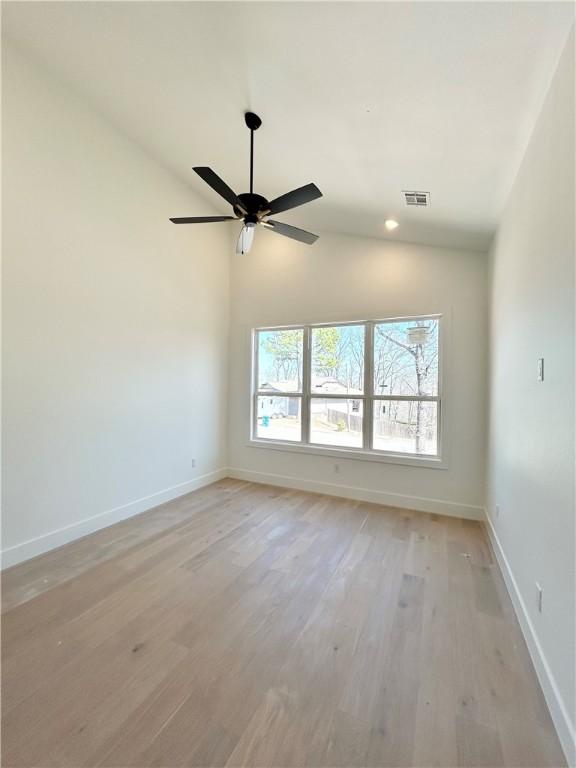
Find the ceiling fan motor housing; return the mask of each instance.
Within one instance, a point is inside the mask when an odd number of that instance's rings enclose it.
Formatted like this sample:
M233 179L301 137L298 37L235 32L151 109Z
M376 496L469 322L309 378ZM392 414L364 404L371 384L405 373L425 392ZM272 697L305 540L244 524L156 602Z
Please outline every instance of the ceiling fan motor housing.
M246 223L251 222L258 223L258 214L268 209L268 200L262 196L254 193L243 193L238 195L238 197L242 202L248 214L243 217ZM233 211L240 217L245 213L235 206Z

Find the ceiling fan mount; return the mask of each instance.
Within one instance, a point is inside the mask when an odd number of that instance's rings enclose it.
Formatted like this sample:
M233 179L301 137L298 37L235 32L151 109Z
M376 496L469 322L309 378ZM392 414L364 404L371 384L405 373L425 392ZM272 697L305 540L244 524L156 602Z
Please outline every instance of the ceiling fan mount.
M248 128L252 131L258 130L258 128L262 125L262 121L260 117L256 114L252 112L245 112L245 122Z
M317 235L277 221L269 220L268 216L297 207L321 197L322 193L315 184L309 184L287 193L271 201L253 191L254 169L254 132L262 126L262 119L253 112L246 112L244 116L246 125L250 131L250 192L237 194L209 167L194 167L193 170L211 187L232 206L234 216L214 216L171 218L172 222L177 224L218 222L235 220L244 220L237 246L237 253L247 253L251 246L256 225L261 224L277 233L307 244L312 244L318 239Z

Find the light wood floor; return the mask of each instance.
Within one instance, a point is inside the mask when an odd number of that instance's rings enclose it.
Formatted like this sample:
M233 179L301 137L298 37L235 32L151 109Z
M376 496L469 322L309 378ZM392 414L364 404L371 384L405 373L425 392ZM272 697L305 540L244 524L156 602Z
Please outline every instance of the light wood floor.
M513 612L481 524L231 480L225 480L10 570L3 577L3 766L343 766L559 766L565 764Z

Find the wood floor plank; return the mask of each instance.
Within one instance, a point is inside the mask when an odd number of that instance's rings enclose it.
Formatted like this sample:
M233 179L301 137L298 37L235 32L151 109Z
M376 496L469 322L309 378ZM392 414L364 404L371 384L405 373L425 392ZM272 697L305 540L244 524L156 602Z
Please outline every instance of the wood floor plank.
M504 765L504 759L498 731L480 723L471 718L456 715L456 736L459 765L471 766L475 768L498 768Z
M3 579L2 765L46 768L178 766L303 766L328 768L362 766L514 766L559 768L564 759L511 604L481 524L327 496L227 479L8 570Z
M138 527L131 518L7 570L2 575L2 609L3 613L67 581L71 580L100 563L111 559L161 535L167 529L175 529L179 519L188 524L197 510L206 511L210 505L215 506L247 487L247 483L226 479L156 508L138 516Z
M195 688L195 682L198 675L198 669L190 653L186 655L155 689L146 700L140 703L126 720L122 728L102 739L100 745L87 755L87 760L82 764L113 767L143 765L141 755L149 746L187 700Z

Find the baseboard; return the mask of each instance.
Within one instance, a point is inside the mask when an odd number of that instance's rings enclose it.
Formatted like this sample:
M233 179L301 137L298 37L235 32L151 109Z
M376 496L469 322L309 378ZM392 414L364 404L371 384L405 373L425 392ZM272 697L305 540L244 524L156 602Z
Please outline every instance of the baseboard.
M229 474L225 467L134 501L48 533L7 548L2 551L1 561L1 568L4 569L30 559L101 529L148 510L224 478Z
M483 507L447 501L373 490L357 487L310 480L288 476L272 474L234 468L230 468L228 472L229 476L238 479L313 492L396 507L439 514L461 518L479 520L484 520L484 511Z
M490 518L486 514L486 525L489 537L495 556L500 568L533 663L539 681L561 744L569 766L576 766L576 731L563 700L531 620L509 563Z

